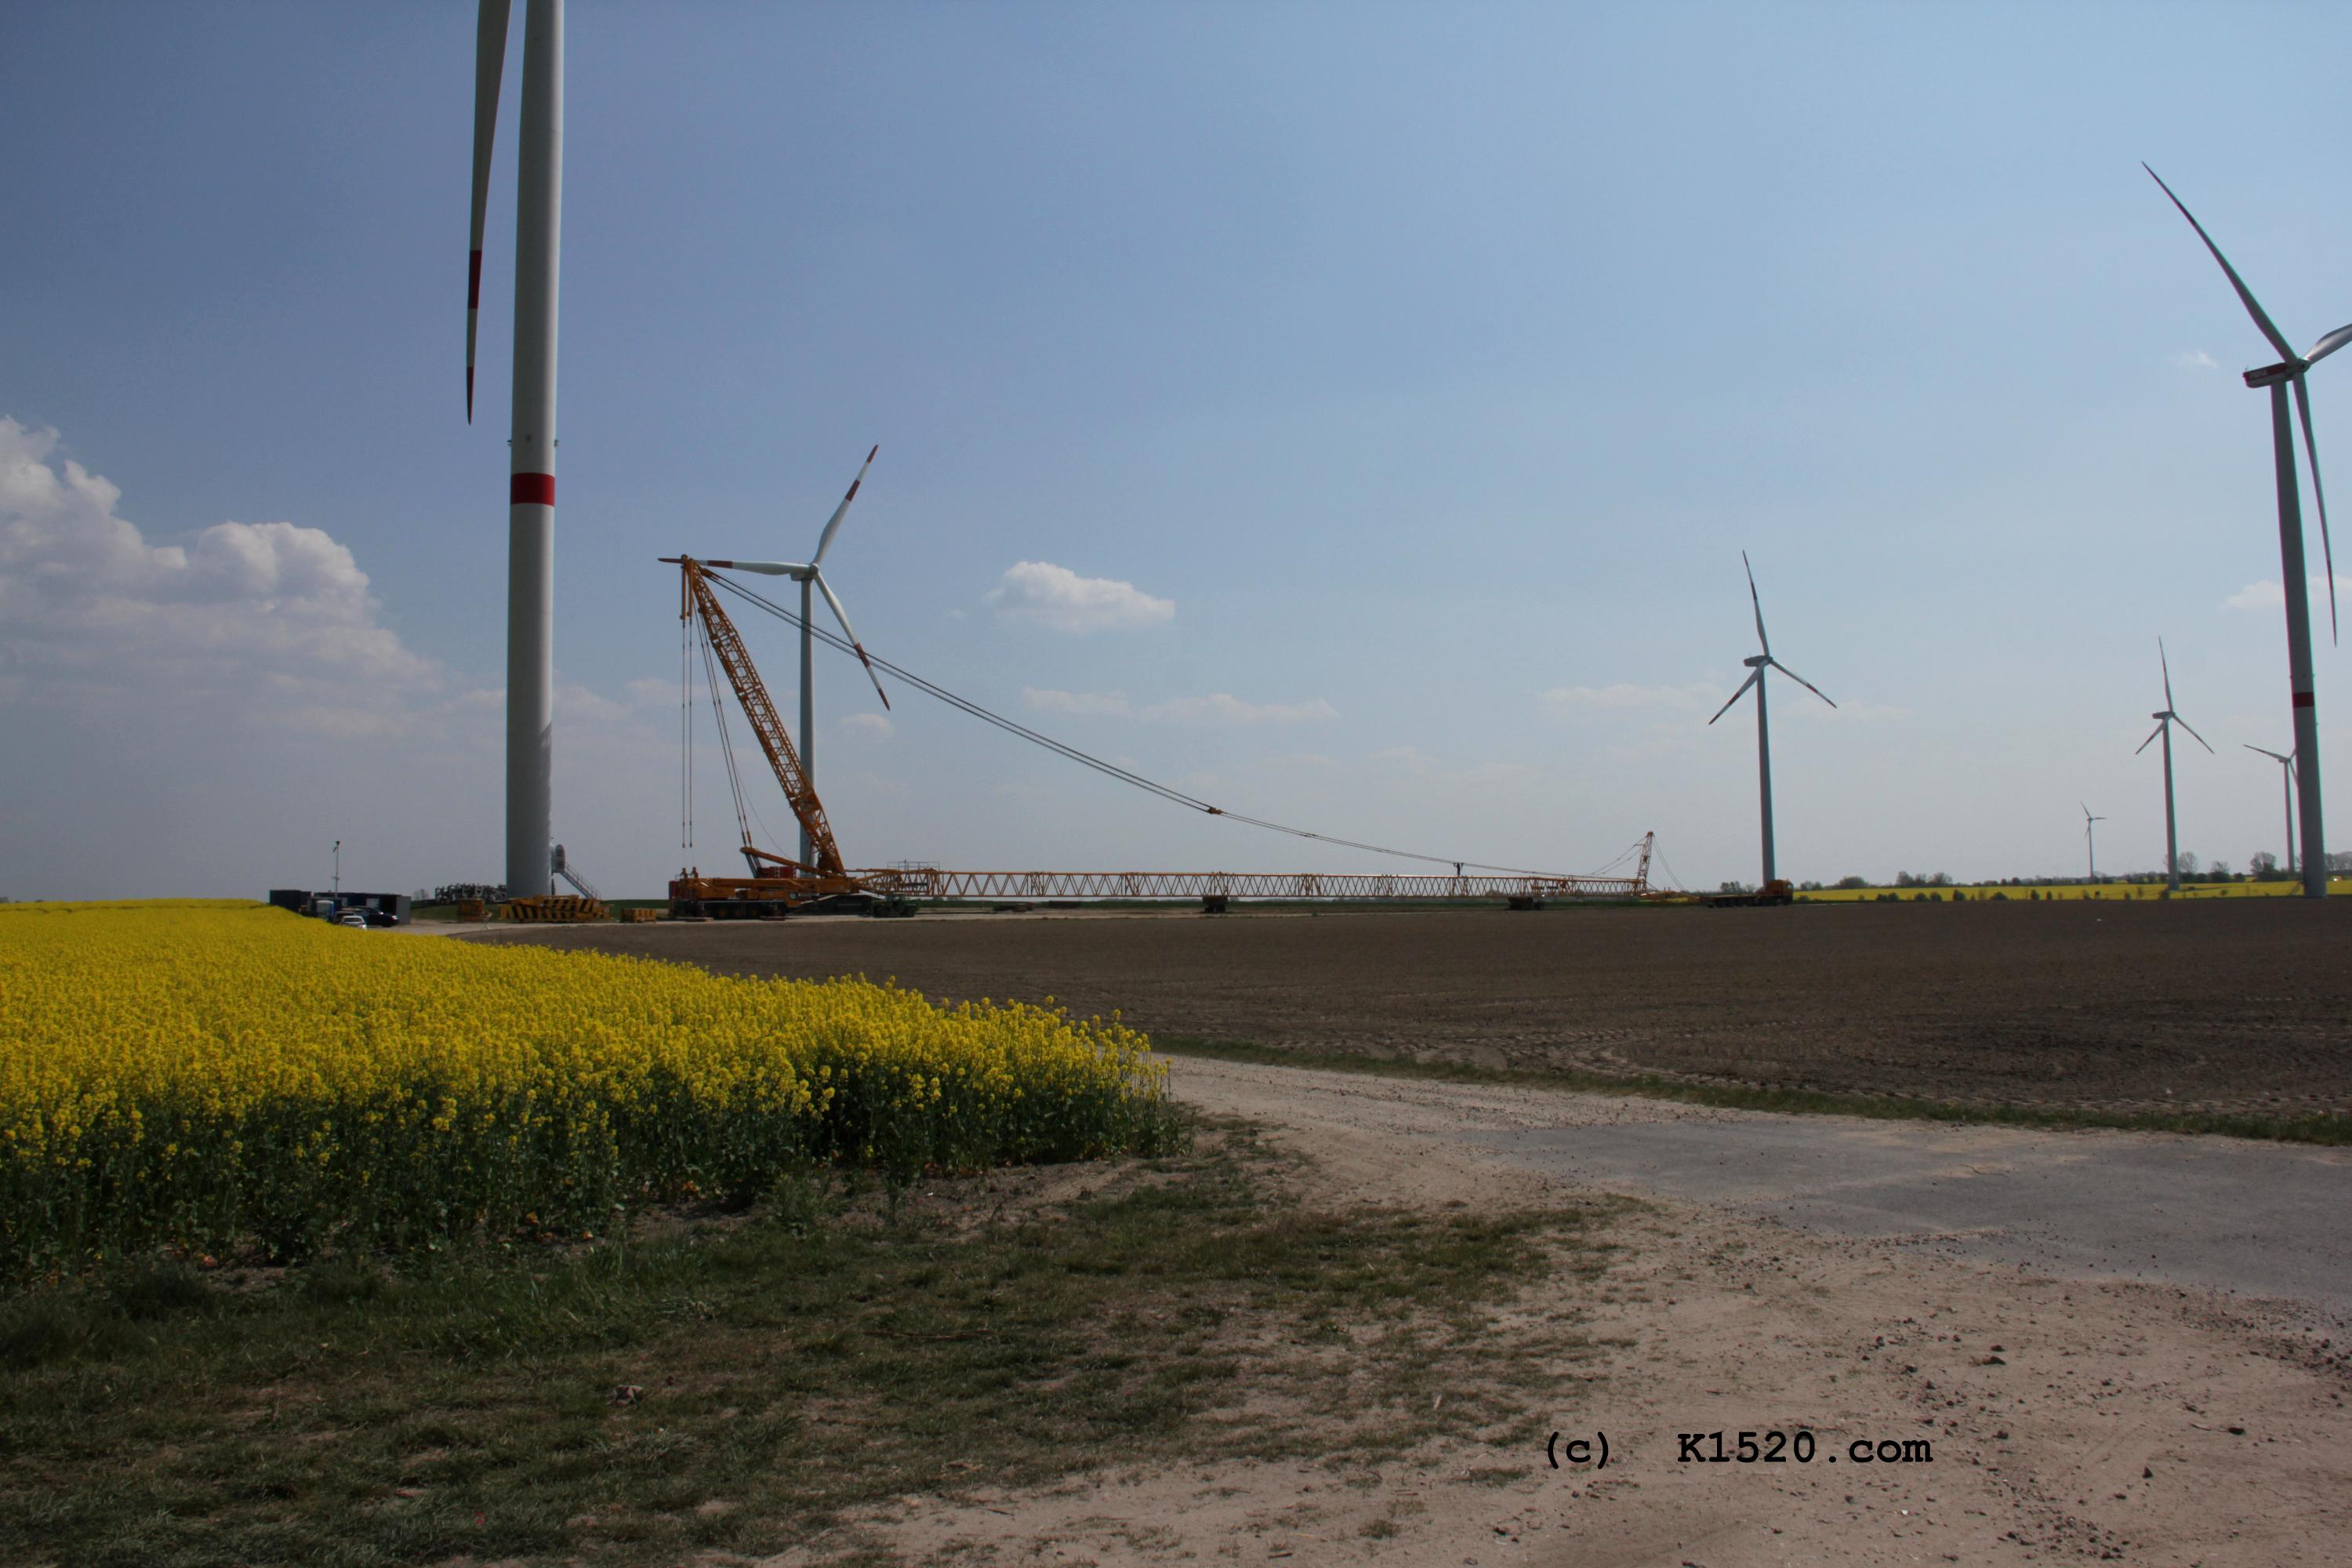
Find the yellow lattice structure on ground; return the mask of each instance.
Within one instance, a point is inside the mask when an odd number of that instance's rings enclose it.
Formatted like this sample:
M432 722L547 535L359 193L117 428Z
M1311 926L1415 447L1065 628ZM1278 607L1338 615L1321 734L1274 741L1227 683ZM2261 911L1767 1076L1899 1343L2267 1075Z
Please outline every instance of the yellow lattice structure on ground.
M540 896L510 899L501 906L502 918L509 921L558 923L569 922L602 921L611 919L611 910L604 901L577 896Z

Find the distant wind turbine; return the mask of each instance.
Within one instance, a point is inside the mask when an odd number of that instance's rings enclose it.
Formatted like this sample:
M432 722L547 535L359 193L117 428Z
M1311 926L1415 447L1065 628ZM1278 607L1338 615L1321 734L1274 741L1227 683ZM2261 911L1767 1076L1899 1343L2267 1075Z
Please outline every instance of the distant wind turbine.
M800 760L812 785L815 779L813 658L813 594L821 594L866 669L886 710L891 706L871 662L850 625L845 608L823 575L821 565L879 449L876 444L823 531L815 552L808 563L709 561L710 566L788 577L801 584ZM800 860L812 865L813 847L804 826L802 833Z
M2280 357L2279 363L2242 373L2247 386L2270 390L2276 493L2290 665L2291 702L2303 829L2304 895L2316 900L2327 895L2318 745L2304 548L2294 437L2287 407L2291 388L2310 465L2328 579L2332 639L2337 630L2332 554L2305 378L2311 366L2352 341L2352 325L2342 326L2318 340L2307 353L2297 356L2225 257L2176 195L2148 167L2147 172L2190 224L2227 277L2252 320Z
M2168 889L2176 892L2179 887L2170 726L2177 722L2211 753L2212 748L2175 710L2168 674L2168 660L2159 637L2160 664L2163 669L2166 709L2150 715L2158 721L2157 728L2135 752L2137 756L2161 735L2165 793Z
M1748 578L1760 652L1743 660L1751 674L1707 722L1711 727L1751 687L1755 688L1758 730L1762 868L1763 884L1777 880L1765 677L1768 668L1777 668L1834 709L1836 705L1824 693L1775 658L1770 652L1751 567L1744 550L1741 556Z
M2108 819L2103 816L2095 816L2090 813L2087 804L2084 803L2083 807L2085 822L2086 852L2089 868L2089 881L2096 883L2095 834L2093 826L2096 821Z
M2293 798L2294 759L2293 753L2284 754L2247 744L2245 748L2279 763L2283 769L2283 798L2285 804L2285 823L2286 868L2290 875L2294 874L2296 865L2294 802Z

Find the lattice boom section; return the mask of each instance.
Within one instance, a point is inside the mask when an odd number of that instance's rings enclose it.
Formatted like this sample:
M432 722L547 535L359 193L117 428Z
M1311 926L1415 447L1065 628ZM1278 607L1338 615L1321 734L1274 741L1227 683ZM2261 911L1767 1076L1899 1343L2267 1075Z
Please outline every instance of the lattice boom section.
M913 898L972 899L1171 900L1221 896L1241 899L1298 900L1460 900L1486 899L1563 900L1633 899L1645 894L1644 883L1634 878L1410 875L1328 875L1317 873L954 871L924 867L854 872L868 889Z

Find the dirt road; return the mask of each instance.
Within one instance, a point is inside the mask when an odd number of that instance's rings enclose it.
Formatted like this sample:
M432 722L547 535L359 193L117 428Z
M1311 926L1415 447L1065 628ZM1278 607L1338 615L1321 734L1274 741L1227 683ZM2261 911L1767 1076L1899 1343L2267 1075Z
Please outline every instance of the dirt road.
M1171 1069L1182 1097L1206 1109L1284 1125L1315 1136L1354 1131L1400 1150L1441 1146L1504 1169L1532 1173L1568 1191L1602 1190L1695 1203L1720 1214L2061 1278L2131 1279L2237 1295L2260 1302L2266 1321L2296 1323L2352 1348L2352 1151L2200 1136L2100 1131L2042 1131L1721 1110L1650 1100L1392 1079L1186 1058Z
M907 1560L984 1563L1249 1562L1747 1567L1765 1564L2121 1561L2227 1567L2352 1562L2352 1447L2343 1336L2325 1308L2120 1279L2047 1259L2035 1270L1922 1242L1943 1224L1906 1215L1904 1202L1852 1196L1869 1234L1831 1235L1769 1219L1780 1119L1509 1088L1423 1083L1186 1060L1176 1065L1180 1093L1204 1109L1259 1120L1316 1163L1323 1203L1501 1205L1575 1199L1597 1175L1622 1188L1672 1192L1728 1182L1737 1191L1655 1198L1619 1226L1621 1253L1597 1298L1526 1301L1509 1331L1573 1327L1614 1349L1552 1419L1564 1437L1608 1436L1611 1464L1550 1468L1539 1446L1472 1432L1363 1474L1316 1465L1240 1465L1105 1475L1046 1493L944 1502L916 1498L870 1522ZM1682 1433L1796 1432L1816 1435L1812 1463L1715 1464L1680 1459ZM1733 1175L1654 1160L1634 1181L1619 1134L1680 1123L1703 1131ZM1806 1122L1824 1142L1870 1146L1886 1128L1826 1120ZM1856 1462L1855 1442L1927 1442L1925 1460ZM2092 1237L2114 1205L2085 1200L2073 1229ZM2307 1176L2345 1195L2347 1171L2325 1158ZM1951 1152L1929 1146L1912 1157L1916 1181ZM2051 1225L2068 1225L2063 1197L2042 1205ZM2341 1287L2341 1240L2326 1276Z

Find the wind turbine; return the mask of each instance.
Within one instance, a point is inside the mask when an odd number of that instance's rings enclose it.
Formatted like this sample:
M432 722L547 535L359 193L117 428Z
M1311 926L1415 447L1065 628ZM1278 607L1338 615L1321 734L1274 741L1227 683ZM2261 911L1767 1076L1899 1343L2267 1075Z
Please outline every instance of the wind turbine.
M555 427L562 111L563 0L527 0L520 103L510 453L507 708L506 883L511 896L549 894L553 885L551 814L552 569L556 441ZM467 413L473 418L476 340L489 174L511 0L481 0L478 6L467 347Z
M2091 814L2085 802L2083 806L2085 822L2086 852L2089 868L2089 881L2096 883L2095 833L2093 826L2096 821L2108 819L2104 816Z
M2304 895L2315 899L2327 896L2327 883L2305 568L2293 432L2287 407L2290 386L2301 425L2320 521L2329 587L2332 640L2337 634L2332 553L2305 380L2309 368L2352 340L2352 325L2343 326L2319 339L2306 353L2296 355L2238 274L2180 201L2148 167L2147 171L2190 224L2224 272L2252 320L2281 358L2278 363L2242 373L2248 387L2269 389L2290 668L2291 702L2303 829Z
M2178 891L2179 887L2170 726L2177 722L2210 752L2213 749L2182 719L2173 710L2173 700L2168 675L2168 661L2159 637L2159 654L2164 674L2166 709L2150 715L2158 721L2157 727L2135 752L2135 756L2146 751L2147 745L2162 736L2166 814L2168 891Z
M876 444L823 531L815 552L807 563L737 561L709 561L706 565L790 578L801 584L800 760L812 785L815 777L813 667L813 594L821 594L866 669L887 710L891 706L867 655L851 627L844 607L822 574L821 565L879 448ZM803 827L799 859L810 864L813 847Z
M2293 797L2294 756L2291 753L2283 755L2266 749L2247 744L2245 748L2279 763L2283 769L2283 799L2285 805L2285 822L2286 868L2292 877L2296 868L2294 822Z
M1776 659L1770 652L1752 572L1746 552L1742 552L1743 566L1747 573L1761 652L1743 660L1751 674L1707 722L1711 726L1751 687L1756 688L1763 884L1777 880L1775 856L1765 676L1767 668L1778 668L1833 708L1837 705L1817 688Z

